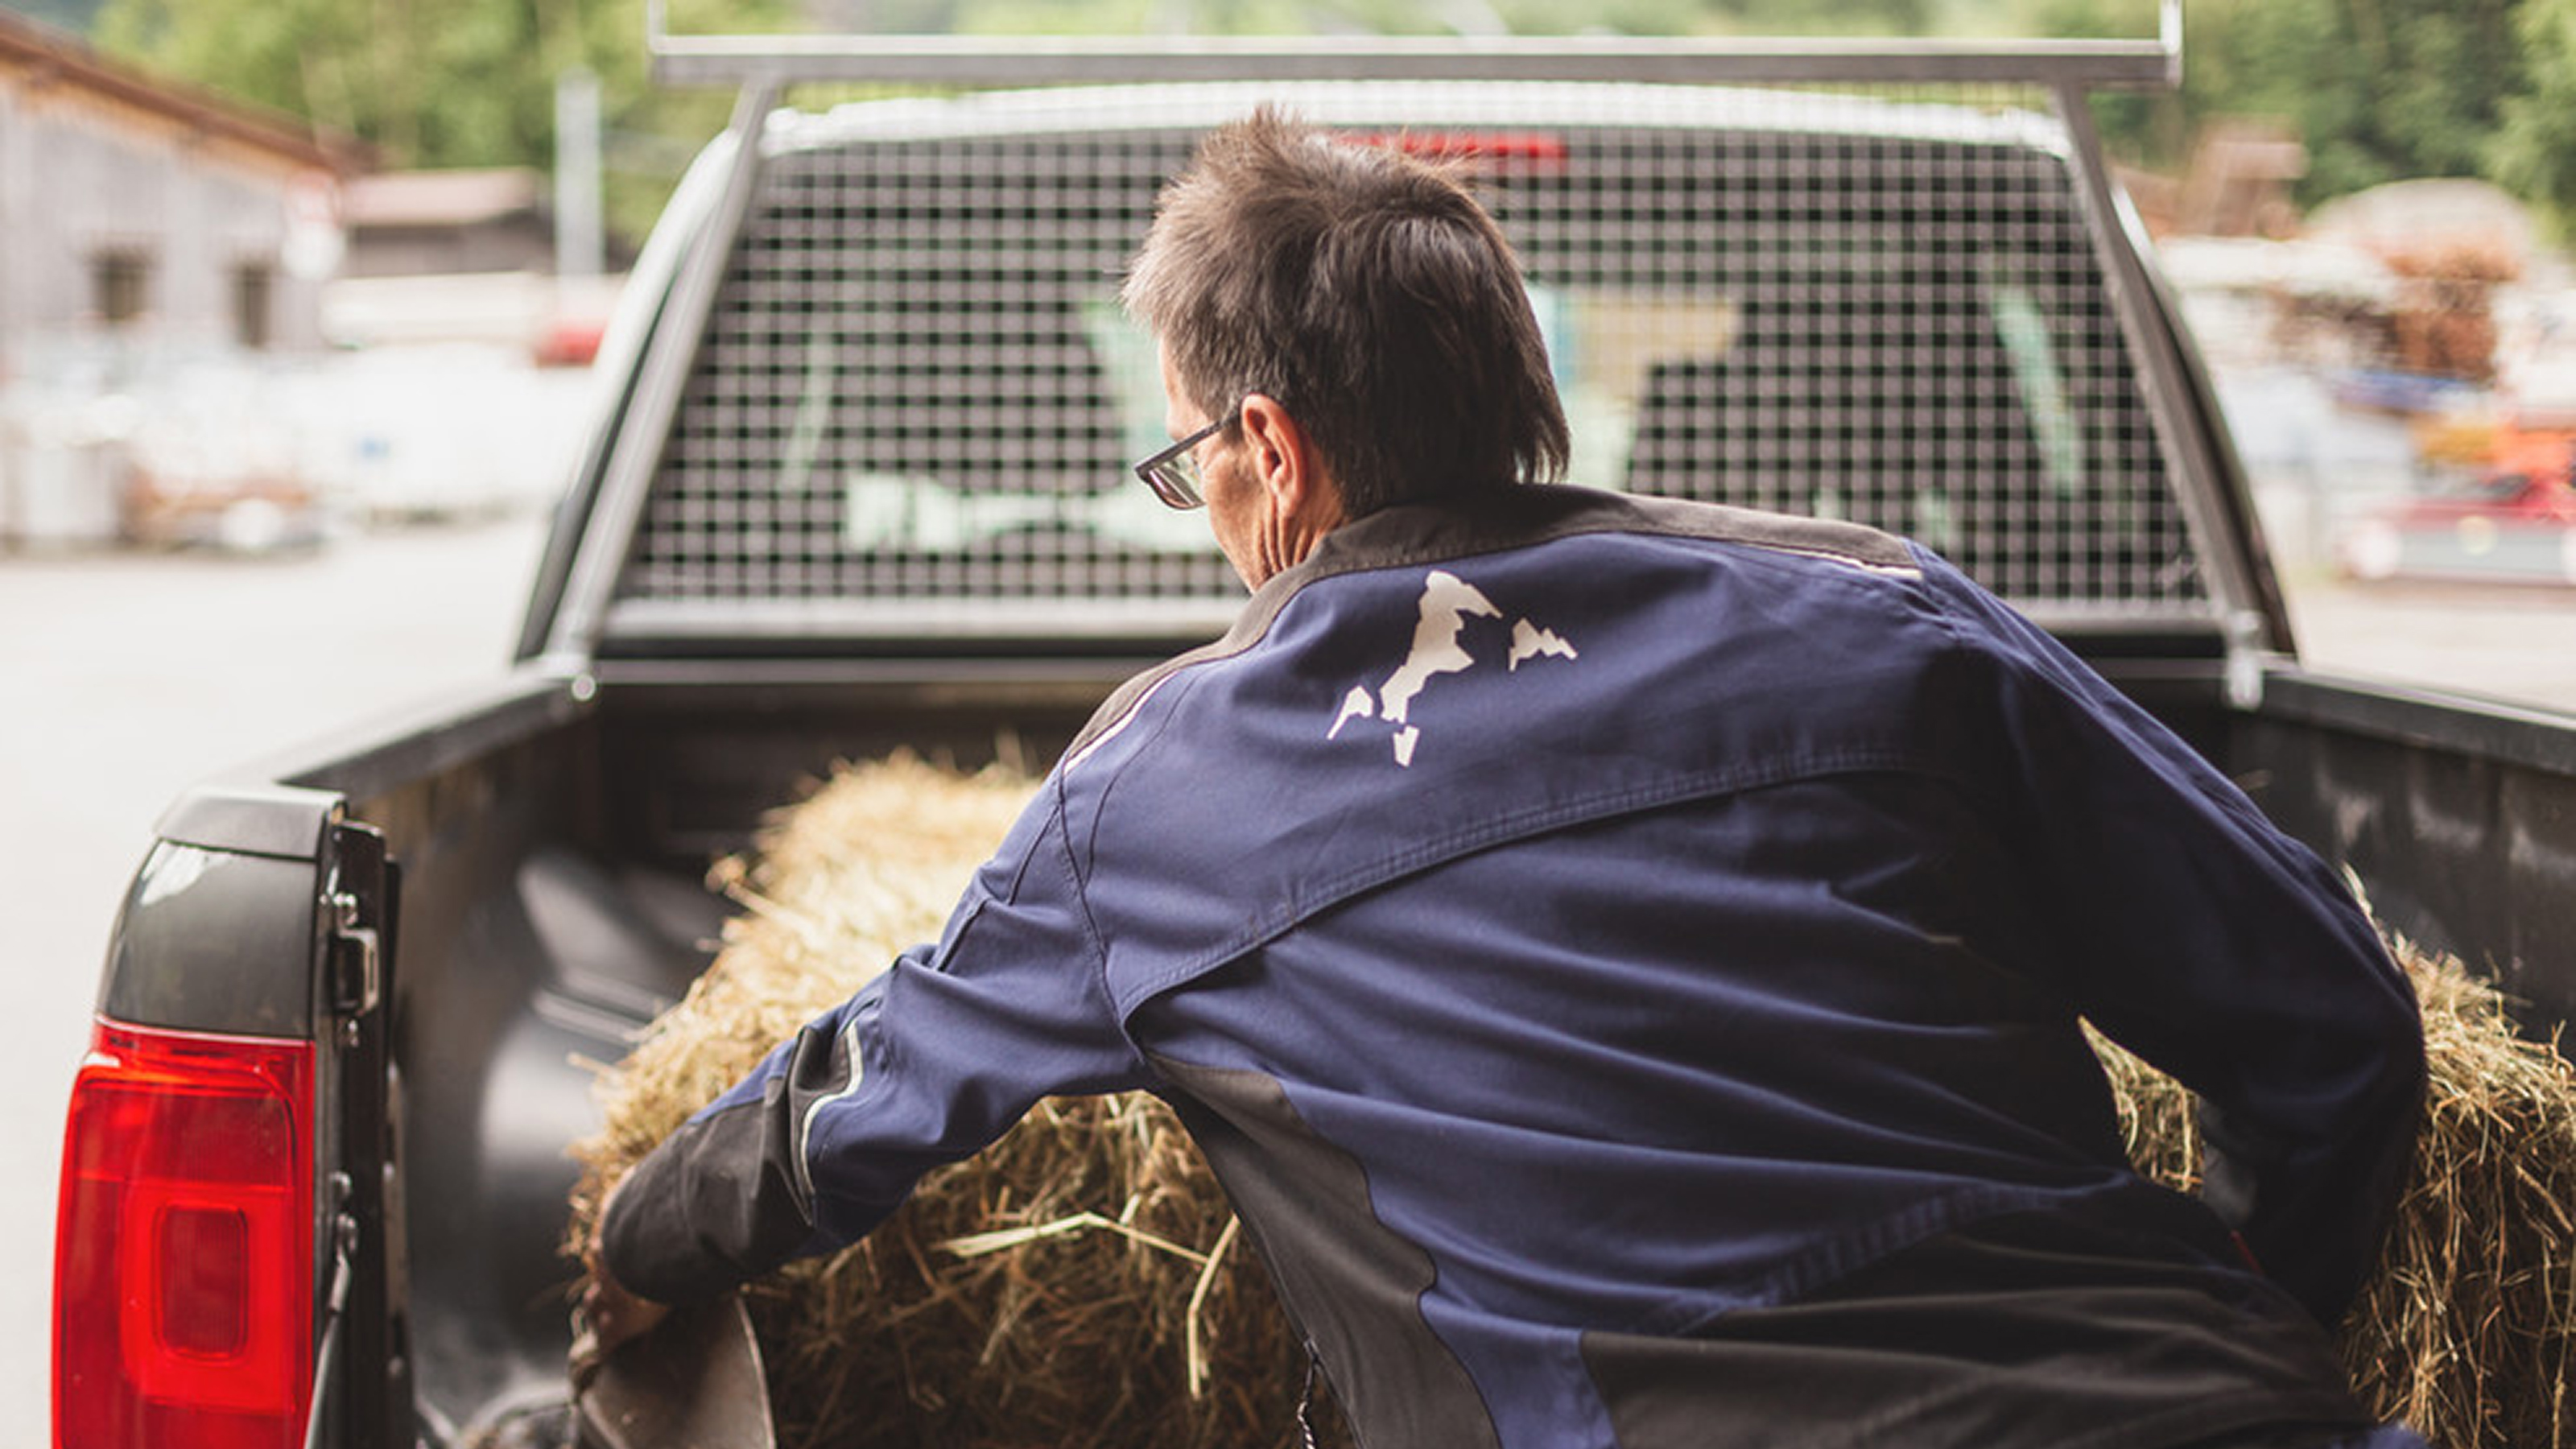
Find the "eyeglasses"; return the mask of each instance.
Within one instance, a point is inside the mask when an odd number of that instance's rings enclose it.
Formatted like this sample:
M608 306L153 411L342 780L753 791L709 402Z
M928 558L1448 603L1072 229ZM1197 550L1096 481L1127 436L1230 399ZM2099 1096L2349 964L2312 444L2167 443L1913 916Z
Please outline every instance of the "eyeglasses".
M1205 506L1200 473L1194 454L1195 447L1223 429L1233 419L1229 413L1133 466L1134 471L1162 503L1174 509L1186 510Z

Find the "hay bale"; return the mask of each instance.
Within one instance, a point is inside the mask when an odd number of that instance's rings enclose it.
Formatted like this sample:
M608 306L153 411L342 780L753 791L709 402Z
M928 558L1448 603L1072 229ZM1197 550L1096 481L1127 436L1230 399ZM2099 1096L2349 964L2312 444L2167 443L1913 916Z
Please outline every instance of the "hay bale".
M1145 1094L1047 1101L979 1158L929 1175L903 1210L863 1243L827 1259L798 1263L744 1291L770 1377L773 1416L784 1448L1098 1443L1182 1449L1294 1444L1305 1357L1213 1177L1167 1106ZM904 948L937 935L959 894L1035 789L1027 775L1000 767L970 777L900 756L843 770L800 805L771 817L754 859L720 862L713 879L742 906L711 969L599 1085L606 1125L573 1151L583 1166L568 1242L583 1242L606 1192L650 1149L812 1017L848 996Z
M2393 948L2424 1009L2428 1073L2426 1119L2380 1265L2338 1330L2339 1345L2362 1399L2381 1417L2406 1422L2442 1449L2576 1449L2576 1162L2576 1072L2555 1046L2521 1038L2503 997L2459 965L2400 941ZM2185 1191L2197 1187L2200 1155L2187 1091L2117 1048L2096 1040L2112 1082L2133 1159L2147 1176Z
M1105 1443L1164 1449L1294 1443L1305 1361L1212 1176L1165 1105L1141 1095L1048 1101L980 1158L927 1177L909 1205L861 1246L792 1268L745 1291L771 1372L773 1408L784 1447ZM2430 1077L2427 1118L2384 1261L2339 1334L2364 1401L2449 1449L2576 1449L2576 1074L2553 1048L2518 1038L2504 1000L2457 965L2400 944L2397 953L2424 1004ZM720 863L714 878L743 906L712 969L602 1084L605 1130L575 1150L585 1167L569 1240L580 1243L604 1194L644 1153L814 1015L847 996L904 947L936 935L967 879L1018 813L1035 782L1009 769L964 776L903 756L849 769L768 826L755 859ZM2199 1150L2187 1091L2099 1040L2132 1156L2146 1175L2187 1191L2197 1186ZM1340 1442L1338 1420L1319 1406L1328 1442Z

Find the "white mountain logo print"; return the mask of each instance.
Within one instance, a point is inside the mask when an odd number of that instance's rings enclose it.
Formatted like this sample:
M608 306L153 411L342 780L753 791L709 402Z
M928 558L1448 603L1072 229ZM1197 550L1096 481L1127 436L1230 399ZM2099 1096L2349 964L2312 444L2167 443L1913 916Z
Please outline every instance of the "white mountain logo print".
M1469 618L1503 618L1503 611L1478 589L1443 569L1427 574L1409 652L1401 665L1373 693L1367 686L1354 686L1342 701L1327 738L1336 739L1353 719L1379 720L1392 727L1393 761L1408 768L1420 739L1420 727L1409 719L1411 706L1433 677L1464 672L1481 662L1460 643ZM1530 659L1549 657L1573 660L1579 656L1571 642L1523 617L1515 622L1503 661L1509 673Z

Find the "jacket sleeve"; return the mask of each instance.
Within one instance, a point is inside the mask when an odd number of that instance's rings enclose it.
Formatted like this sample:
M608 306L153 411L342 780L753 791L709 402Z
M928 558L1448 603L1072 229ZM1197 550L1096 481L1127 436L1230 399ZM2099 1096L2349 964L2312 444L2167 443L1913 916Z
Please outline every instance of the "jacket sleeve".
M2105 1034L2185 1084L2199 1097L2205 1201L2236 1231L2261 1265L2323 1322L2333 1324L2370 1273L2413 1152L2424 1083L2421 1015L2414 992L2341 882L2316 856L2269 824L2250 800L2184 743L2039 629L1962 581L1951 584L1973 654L1981 633L1990 644L2009 812L2037 883L2071 1002Z
M937 946L910 951L844 1003L810 1024L640 1162L615 1192L600 1233L608 1269L626 1288L661 1302L691 1301L721 1292L798 1256L829 1251L862 1238L901 1204L923 1173L981 1150L1045 1096L1110 1092L1147 1084L1149 1074L1106 998L1101 955L1071 869L1058 790L1052 780L964 895Z

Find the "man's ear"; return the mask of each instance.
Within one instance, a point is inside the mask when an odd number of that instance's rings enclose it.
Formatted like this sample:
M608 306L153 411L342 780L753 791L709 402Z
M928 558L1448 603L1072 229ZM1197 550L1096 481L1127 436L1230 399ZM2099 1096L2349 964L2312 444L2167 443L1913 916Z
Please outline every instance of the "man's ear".
M1278 401L1258 392L1246 395L1241 404L1239 419L1245 444L1244 460L1269 494L1282 517L1327 519L1326 528L1339 521L1341 510L1339 487L1302 424Z

